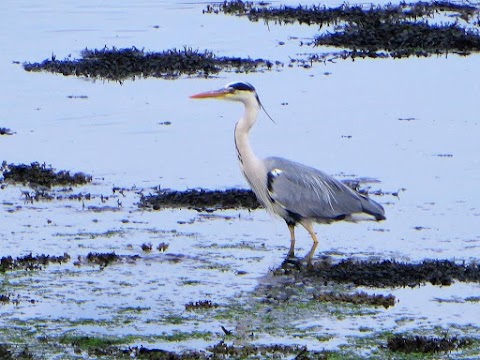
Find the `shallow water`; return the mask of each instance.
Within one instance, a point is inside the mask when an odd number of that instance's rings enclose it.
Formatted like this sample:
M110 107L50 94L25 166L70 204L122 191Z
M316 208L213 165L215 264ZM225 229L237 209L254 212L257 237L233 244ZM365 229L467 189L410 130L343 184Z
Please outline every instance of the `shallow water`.
M32 273L14 272L3 275L1 290L20 297L19 305L0 305L1 323L31 329L35 335L59 336L70 331L137 336L141 339L174 331L210 331L214 340L154 341L163 348L202 348L223 337L220 325L235 327L218 320L199 321L197 314L181 324L172 324L171 317L184 316L186 302L207 299L226 305L235 297L248 299L249 294L272 268L279 266L289 248L286 225L261 211L225 211L207 217L190 210L141 211L137 206L140 192L149 193L154 186L173 189L247 187L237 167L233 144L233 127L242 110L238 104L192 101L188 95L220 87L227 82L240 79L253 83L276 125L262 115L252 135L253 146L260 155L279 155L315 166L340 178L372 177L371 190L400 191L398 196L372 196L386 208L387 221L381 223L341 224L316 227L321 241L316 253L342 257L373 257L417 261L427 258L474 261L480 257L479 205L480 157L477 137L480 130L477 105L480 72L478 55L396 60L338 60L315 65L310 69L295 67L250 74L223 73L212 79L181 78L177 80L139 79L121 84L41 73L26 73L17 62L40 61L51 56L76 58L83 48L135 47L156 51L186 46L213 51L220 55L260 57L285 62L298 54L325 50L298 46L301 39L310 39L319 30L315 27L263 25L241 18L202 14L203 4L165 2L98 4L94 2L32 5L28 2L7 1L0 11L2 19L0 66L3 81L0 126L12 129L14 136L0 136L0 158L10 163L44 162L58 168L93 174L93 184L72 190L97 195L90 202L62 201L28 203L20 193L28 188L13 184L0 191L0 239L2 256L28 254L71 255L73 260L65 265L50 265L44 270ZM429 286L391 291L400 302L393 310L378 311L361 319L376 331L460 327L471 325L477 304L463 300L480 292L478 284L457 284L440 288ZM300 339L265 334L263 340L307 343L310 348L336 348L353 334L359 335L358 317L348 315L342 322L326 313L317 320L296 318L298 328L314 328L317 333L334 334L328 345L307 337ZM98 266L72 263L92 251L142 256L131 264L117 263L100 270ZM300 229L297 244L299 254L307 253L312 240ZM167 252L142 252L140 245L169 243ZM126 187L125 196L112 193L112 186ZM99 195L110 196L104 203Z

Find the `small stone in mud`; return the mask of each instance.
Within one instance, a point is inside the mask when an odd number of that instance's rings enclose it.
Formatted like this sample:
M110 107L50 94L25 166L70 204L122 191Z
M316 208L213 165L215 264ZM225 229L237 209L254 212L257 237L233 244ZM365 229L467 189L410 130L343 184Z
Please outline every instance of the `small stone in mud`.
M143 243L141 246L141 247L143 251L148 252L152 250L153 249L153 245L150 243Z
M0 127L0 135L12 135L14 134L10 129L2 127Z
M8 164L4 161L1 169L3 173L4 180L9 182L20 183L32 186L39 186L49 188L53 186L78 185L82 185L92 181L92 176L79 172L72 175L69 171L62 170L57 172L50 166L36 162L31 163L30 165L20 164Z
M443 352L445 353L457 350L471 345L472 341L469 339L455 337L448 337L446 336L441 338L437 337L417 336L405 336L397 335L388 339L387 348L392 351L407 353L420 353L429 354Z
M382 306L386 308L390 307L395 305L395 297L389 293L389 295L373 294L371 295L364 292L357 292L353 294L347 294L328 292L314 295L314 300L325 302L342 303L359 304L371 306Z
M209 300L201 300L203 301L190 302L185 305L185 309L188 311L191 311L201 309L206 309L217 308L219 305Z
M169 244L163 242L161 243L157 246L157 250L161 251L159 252L164 252L168 249L169 245Z

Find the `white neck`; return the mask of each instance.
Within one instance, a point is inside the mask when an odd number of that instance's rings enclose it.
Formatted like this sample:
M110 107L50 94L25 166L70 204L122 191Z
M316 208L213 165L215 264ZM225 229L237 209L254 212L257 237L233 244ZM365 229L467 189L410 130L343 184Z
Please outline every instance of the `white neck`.
M237 150L237 154L243 174L260 202L261 202L269 209L270 203L267 197L267 171L263 162L256 156L251 148L248 135L251 128L255 123L260 107L258 101L254 98L244 102L245 108L245 112L243 116L236 125L235 130L235 145Z
M269 209L270 203L267 197L267 171L265 166L262 161L254 154L248 138L248 133L257 119L258 111L261 109L257 99L253 98L244 102L245 108L245 112L235 127L235 146L237 149L237 154L242 172L259 201L263 203L267 209Z
M245 163L254 163L259 161L252 149L249 140L249 132L252 127L255 123L257 118L260 107L256 99L252 98L253 99L248 99L244 102L245 108L244 114L241 118L237 123L235 127L235 144L238 158L241 164L243 170Z

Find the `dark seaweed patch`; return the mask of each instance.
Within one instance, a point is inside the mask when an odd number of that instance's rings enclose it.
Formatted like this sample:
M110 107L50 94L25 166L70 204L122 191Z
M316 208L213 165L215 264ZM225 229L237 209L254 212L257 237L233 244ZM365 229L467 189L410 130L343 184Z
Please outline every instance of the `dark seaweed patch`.
M247 16L252 22L261 20L283 25L296 23L308 25L317 25L321 27L328 25L335 25L342 21L357 23L368 20L383 20L410 19L414 20L424 17L432 17L436 14L443 12L456 12L461 19L469 20L479 13L476 7L466 4L460 4L447 1L441 1L409 3L403 2L399 4L373 5L368 8L358 5L352 5L344 4L334 9L319 5L305 6L299 5L295 7L283 5L277 7L262 5L255 2L236 0L207 6L203 13L223 13L228 15Z
M388 287L413 287L428 283L433 285L446 286L451 285L453 281L470 282L480 282L480 267L476 264L457 264L453 261L443 260L426 260L420 263L407 263L385 260L380 262L374 261L357 261L349 259L334 263L329 258L308 264L296 260L288 259L283 263L281 268L274 272L278 274L294 274L298 276L311 278L323 283L340 283L353 284L359 286Z
M101 337L85 336L75 336L65 335L59 338L59 342L62 344L68 344L72 346L75 353L81 353L84 349L90 356L99 356L118 355L118 349L115 345L123 342L116 338Z
M14 258L10 256L5 256L0 259L0 273L6 271L22 269L29 270L40 270L45 266L51 263L55 263L60 264L68 262L71 256L66 253L62 256L40 255L33 256L31 252L30 254L20 257Z
M38 201L65 200L88 201L98 197L93 195L89 193L65 194L55 193L49 192L41 188L37 188L33 191L22 191L22 196L28 201L32 203ZM109 198L106 196L100 195L101 202L105 202ZM64 191L70 191L73 189L69 188L67 189L61 189ZM91 206L89 209L94 210Z
M7 344L0 344L0 359L5 360L24 360L37 359L37 357L33 355L30 351L26 345L21 347L17 345L11 346Z
M6 360L13 360L14 358L14 357L9 346L5 344L0 344L0 358Z
M114 252L108 253L101 253L91 252L87 254L86 259L88 263L96 264L100 265L100 268L104 268L110 264L114 262L119 261L121 257Z
M185 309L188 311L190 311L202 309L208 309L217 308L219 305L209 300L202 300L200 301L190 302L185 305Z
M432 25L425 22L384 22L376 19L373 23L369 21L356 24L346 24L342 30L329 34L321 35L315 38L315 46L323 45L348 48L352 50L350 56L355 57L380 57L379 51L386 51L391 57L396 58L415 56L428 56L432 54L442 54L453 52L465 55L472 51L480 51L480 38L478 30L469 30L457 24L446 24Z
M79 76L119 81L130 78L141 77L156 77L168 79L176 78L182 75L199 76L207 76L224 71L250 72L272 68L273 64L270 60L218 56L207 50L203 52L189 48L166 50L162 52L147 52L134 47L118 49L114 48L110 49L106 48L98 50L86 49L82 51L80 59L69 59L59 60L54 56L39 63L24 63L23 66L26 71L45 71L62 74L66 76Z
M115 345L117 341L105 339L99 339L87 337L79 337L71 341L67 338L62 340L63 344L69 342L76 352L84 349L90 356L107 356L119 358L128 358L156 360L200 360L260 358L264 359L269 358L279 358L288 355L298 360L317 359L317 360L328 359L328 352L324 351L320 352L308 350L305 346L293 345L282 345L278 344L270 345L230 345L222 341L208 348L208 352L202 351L190 351L176 352L155 348L148 348L143 346L123 348Z
M213 211L223 209L234 209L239 208L252 209L256 209L260 207L255 195L251 190L239 189L216 190L194 189L184 191L180 191L164 190L160 191L155 195L142 196L139 206L150 208L157 210L164 208L183 208L194 209L198 211Z
M327 292L314 295L314 299L318 301L324 302L337 303L348 303L357 305L380 306L387 308L395 305L395 298L392 294L388 295L374 294L371 295L364 292L357 292L353 294L337 293L331 292Z
M90 252L85 256L78 256L77 261L75 261L74 265L79 266L86 264L90 264L90 265L94 264L99 266L102 270L109 265L119 262L124 261L127 263L132 263L141 257L138 255L119 255L114 252L104 253Z
M160 349L152 349L141 346L137 348L130 348L122 352L125 354L135 354L136 357L140 359L170 360L191 359L203 359L206 358L196 353L189 353L183 355L168 351Z
M388 339L387 346L388 349L395 352L431 354L443 352L446 353L470 346L472 344L472 340L464 338L452 337L443 337L411 336L396 335Z
M239 359L262 356L260 358L272 358L276 354L289 355L294 356L294 359L328 359L328 352L323 352L309 351L306 346L294 345L283 345L279 344L267 345L255 345L251 344L242 346L226 344L223 340L217 344L207 349L214 354L215 358L241 358Z
M5 181L34 186L36 185L50 188L53 186L78 185L82 185L92 181L92 176L80 172L72 174L68 171L62 170L57 172L50 166L36 162L31 163L30 165L22 164L8 164L4 161L1 169L3 173L3 177Z

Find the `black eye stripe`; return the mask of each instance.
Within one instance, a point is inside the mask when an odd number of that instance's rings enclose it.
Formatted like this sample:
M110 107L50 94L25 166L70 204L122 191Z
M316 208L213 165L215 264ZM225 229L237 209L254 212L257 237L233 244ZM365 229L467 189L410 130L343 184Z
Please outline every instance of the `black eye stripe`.
M231 83L227 85L228 88L232 88L236 90L249 91L255 91L255 89L251 84L244 82L234 82L236 83Z

